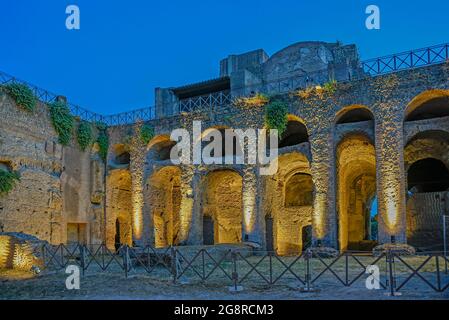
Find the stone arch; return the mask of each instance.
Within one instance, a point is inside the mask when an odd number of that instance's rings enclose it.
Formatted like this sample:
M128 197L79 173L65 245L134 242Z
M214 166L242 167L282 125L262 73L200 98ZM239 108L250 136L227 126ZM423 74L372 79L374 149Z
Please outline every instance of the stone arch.
M371 224L370 210L372 201L376 195L376 161L375 148L373 142L365 135L358 133L350 133L341 140L336 149L337 189L337 202L339 234L339 244L341 250L358 250L367 249L375 244L367 242L371 239Z
M407 142L404 152L404 162L406 171L414 162L431 157L442 161L445 165L449 167L449 132L438 130L425 130L427 131L422 131L416 134Z
M172 149L177 144L175 141L171 140L169 135L158 135L153 138L149 143L147 147L147 159L151 161L162 161L169 160Z
M151 219L153 219L155 247L160 248L179 244L180 222L180 210L182 197L181 190L181 168L174 166L166 166L153 173L148 180L150 211Z
M114 169L116 170L111 170L106 180L107 190L106 199L107 197L106 232L106 241L108 248L114 248L116 245L116 225L117 219L120 223L120 236L119 240L120 244L132 245L132 209L131 186L131 173L125 169Z
M128 146L124 144L116 144L111 147L112 152L112 156L109 164L115 167L128 166L130 163L130 155Z
M300 254L304 248L309 243L304 243L303 231L311 229L312 220L313 200L314 190L311 174L309 161L304 154L297 152L291 152L279 156L275 161L278 161L278 170L276 174L272 176L266 177L266 190L264 210L266 217L266 221L272 218L272 230L266 229L266 233L267 243L273 242L273 249L280 255L293 255Z
M236 171L229 169L210 171L205 177L203 183L202 216L213 221L213 238L215 244L224 243L240 243L242 239L243 207L242 190L243 180L241 175ZM203 238L211 232L211 230L203 230Z
M342 124L359 122L368 121L374 121L375 118L373 113L367 106L361 105L351 105L346 107L345 107L337 112L335 119L335 124Z
M286 129L282 135L279 139L279 148L297 145L305 142L309 142L309 136L307 128L303 120L295 115L288 115L288 120Z
M213 126L206 129L202 132L200 139L207 139L207 140L211 139L211 141L204 141L201 143L202 149L206 146L213 141L213 132L219 131L221 135L221 143L222 147L221 154L222 157L228 157L243 156L243 146L240 145L239 140L233 131L233 129L227 126L222 125ZM232 139L232 153L226 152L225 139L226 130L228 134L231 133ZM231 130L231 132L228 131Z
M421 132L412 137L405 147L404 154L404 166L406 171L407 187L407 198L406 217L407 227L406 231L407 237L407 242L419 250L427 251L432 250L441 250L443 241L442 236L442 215L449 212L449 133L438 130L430 130Z
M412 99L412 100L407 106L404 112L404 121L412 121L421 120L444 117L449 116L449 90L434 89L423 92Z

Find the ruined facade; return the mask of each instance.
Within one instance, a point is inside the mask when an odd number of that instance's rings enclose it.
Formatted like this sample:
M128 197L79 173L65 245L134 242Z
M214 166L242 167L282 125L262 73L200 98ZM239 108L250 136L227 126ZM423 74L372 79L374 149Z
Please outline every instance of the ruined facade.
M441 63L371 77L363 71L355 46L317 42L305 42L292 45L269 57L263 50L230 56L220 62L220 78L176 88L157 88L154 119L147 121L155 130L155 137L145 146L136 137L142 122L109 126L109 151L105 164L99 157L96 145L82 153L73 142L68 148L60 146L43 104L32 114L19 110L9 95L2 93L0 100L0 165L7 169L20 171L22 178L13 191L0 197L0 224L4 230L28 233L53 243L80 241L88 243L105 243L112 248L117 244L167 246L251 242L280 254L297 254L310 245L319 245L345 250L370 248L377 243L406 242L421 249L436 249L441 243L442 215L449 213L449 64ZM172 164L169 153L176 144L169 139L171 131L178 128L192 129L193 121L202 121L202 135L207 136L209 128L264 128L265 108L233 104L233 98L264 93L288 106L288 124L279 142L278 171L272 176L261 176L257 165L225 164ZM301 94L302 89L325 84L330 78L337 81L335 92L325 95ZM235 146L247 152L247 144ZM377 215L372 209L377 202Z

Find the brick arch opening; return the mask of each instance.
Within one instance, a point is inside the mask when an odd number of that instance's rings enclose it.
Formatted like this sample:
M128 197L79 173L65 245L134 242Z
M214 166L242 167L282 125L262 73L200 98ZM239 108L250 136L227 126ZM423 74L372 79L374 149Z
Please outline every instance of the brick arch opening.
M266 191L264 208L265 212L267 250L273 249L278 255L295 255L299 254L310 245L311 241L312 216L314 189L309 162L306 156L298 152L292 152L278 156L278 170L276 174L266 178Z
M206 157L216 158L214 157L228 157L243 156L243 146L241 146L239 140L236 135L232 129L226 126L215 126L204 130L201 136L202 141L201 144L203 150L209 146L212 146L212 144L217 138L220 143L222 147L217 150L213 149L213 150L209 147Z
M160 135L153 138L148 145L147 150L148 150L147 155L147 159L151 161L162 161L169 160L171 156L172 149L176 147L176 142L171 140L169 135Z
M367 121L374 121L374 116L370 109L365 106L361 105L353 105L342 109L337 113L335 121L336 124L340 124L353 123Z
M339 244L341 250L368 250L376 244L371 241L371 216L370 211L372 202L376 195L376 171L375 148L372 142L365 135L359 134L349 134L337 145L336 156L337 180L337 202L339 234Z
M409 104L405 110L404 121L413 121L431 119L436 118L445 117L449 116L449 90L429 90L420 94L413 99Z
M286 129L282 135L279 140L279 148L297 145L305 142L309 142L309 137L307 128L303 122L303 121L298 118L293 116L289 116Z
M408 243L421 251L438 250L442 250L443 246L442 232L443 233L442 218L443 214L449 214L449 133L438 130L431 130L418 133L406 144L404 151L404 166L406 170L407 186L407 196L406 217L407 227L406 231Z
M112 147L112 164L115 165L121 166L122 165L129 165L130 161L130 154L128 148L123 144L117 144L113 146Z
M107 205L106 228L106 241L109 248L113 248L123 244L132 245L132 211L131 188L131 175L129 170L121 169L117 169L111 171L106 180L107 186ZM117 227L117 220L118 224L118 230Z
M180 222L180 209L182 197L181 190L181 169L174 166L169 166L161 168L151 176L148 181L150 210L153 221L155 247L160 248L179 244Z
M240 243L242 239L243 203L242 194L242 176L235 171L226 169L209 172L204 179L203 187L202 212L203 218L213 223L207 227L212 228L205 231L203 224L203 240L211 238L211 233L213 233L214 244L229 243Z

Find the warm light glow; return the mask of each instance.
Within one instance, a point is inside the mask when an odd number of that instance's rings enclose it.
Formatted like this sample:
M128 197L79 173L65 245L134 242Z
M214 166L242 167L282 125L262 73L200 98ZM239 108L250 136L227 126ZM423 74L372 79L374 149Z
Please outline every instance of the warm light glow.
M389 187L385 189L385 197L384 202L385 200L386 218L386 223L390 232L390 234L395 234L396 228L397 230L398 214L399 214L397 204L396 196L395 195L399 192L392 187Z
M314 206L313 217L312 215L314 229L317 239L323 239L325 235L325 225L326 203L326 195L324 194L316 194L315 197Z

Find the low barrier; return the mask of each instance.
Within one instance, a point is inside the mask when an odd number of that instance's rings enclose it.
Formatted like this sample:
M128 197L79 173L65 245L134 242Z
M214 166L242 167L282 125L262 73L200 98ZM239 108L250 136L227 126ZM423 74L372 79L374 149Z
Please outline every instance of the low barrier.
M170 247L159 249L149 246L142 248L123 245L115 250L110 250L104 244L95 246L78 244L53 246L46 244L35 249L35 254L39 256L42 262L41 270L59 270L71 265L78 265L84 275L87 271L123 273L126 278L131 274L150 274L159 279L169 279L176 283L195 283L225 285L237 290L243 286L271 287L277 285L296 286L304 291L313 291L316 287L337 286L349 287L356 286L364 286L367 278L378 283L380 288L395 296L409 286L415 288L418 280L425 288L437 292L446 292L449 287L449 274L447 268L448 257L442 253L434 252L404 256L390 250L375 256L368 252L344 252L335 257L325 257L313 250L306 250L301 255L288 257L279 256L272 252L267 252L232 249L218 250L212 248L190 249L186 247Z

